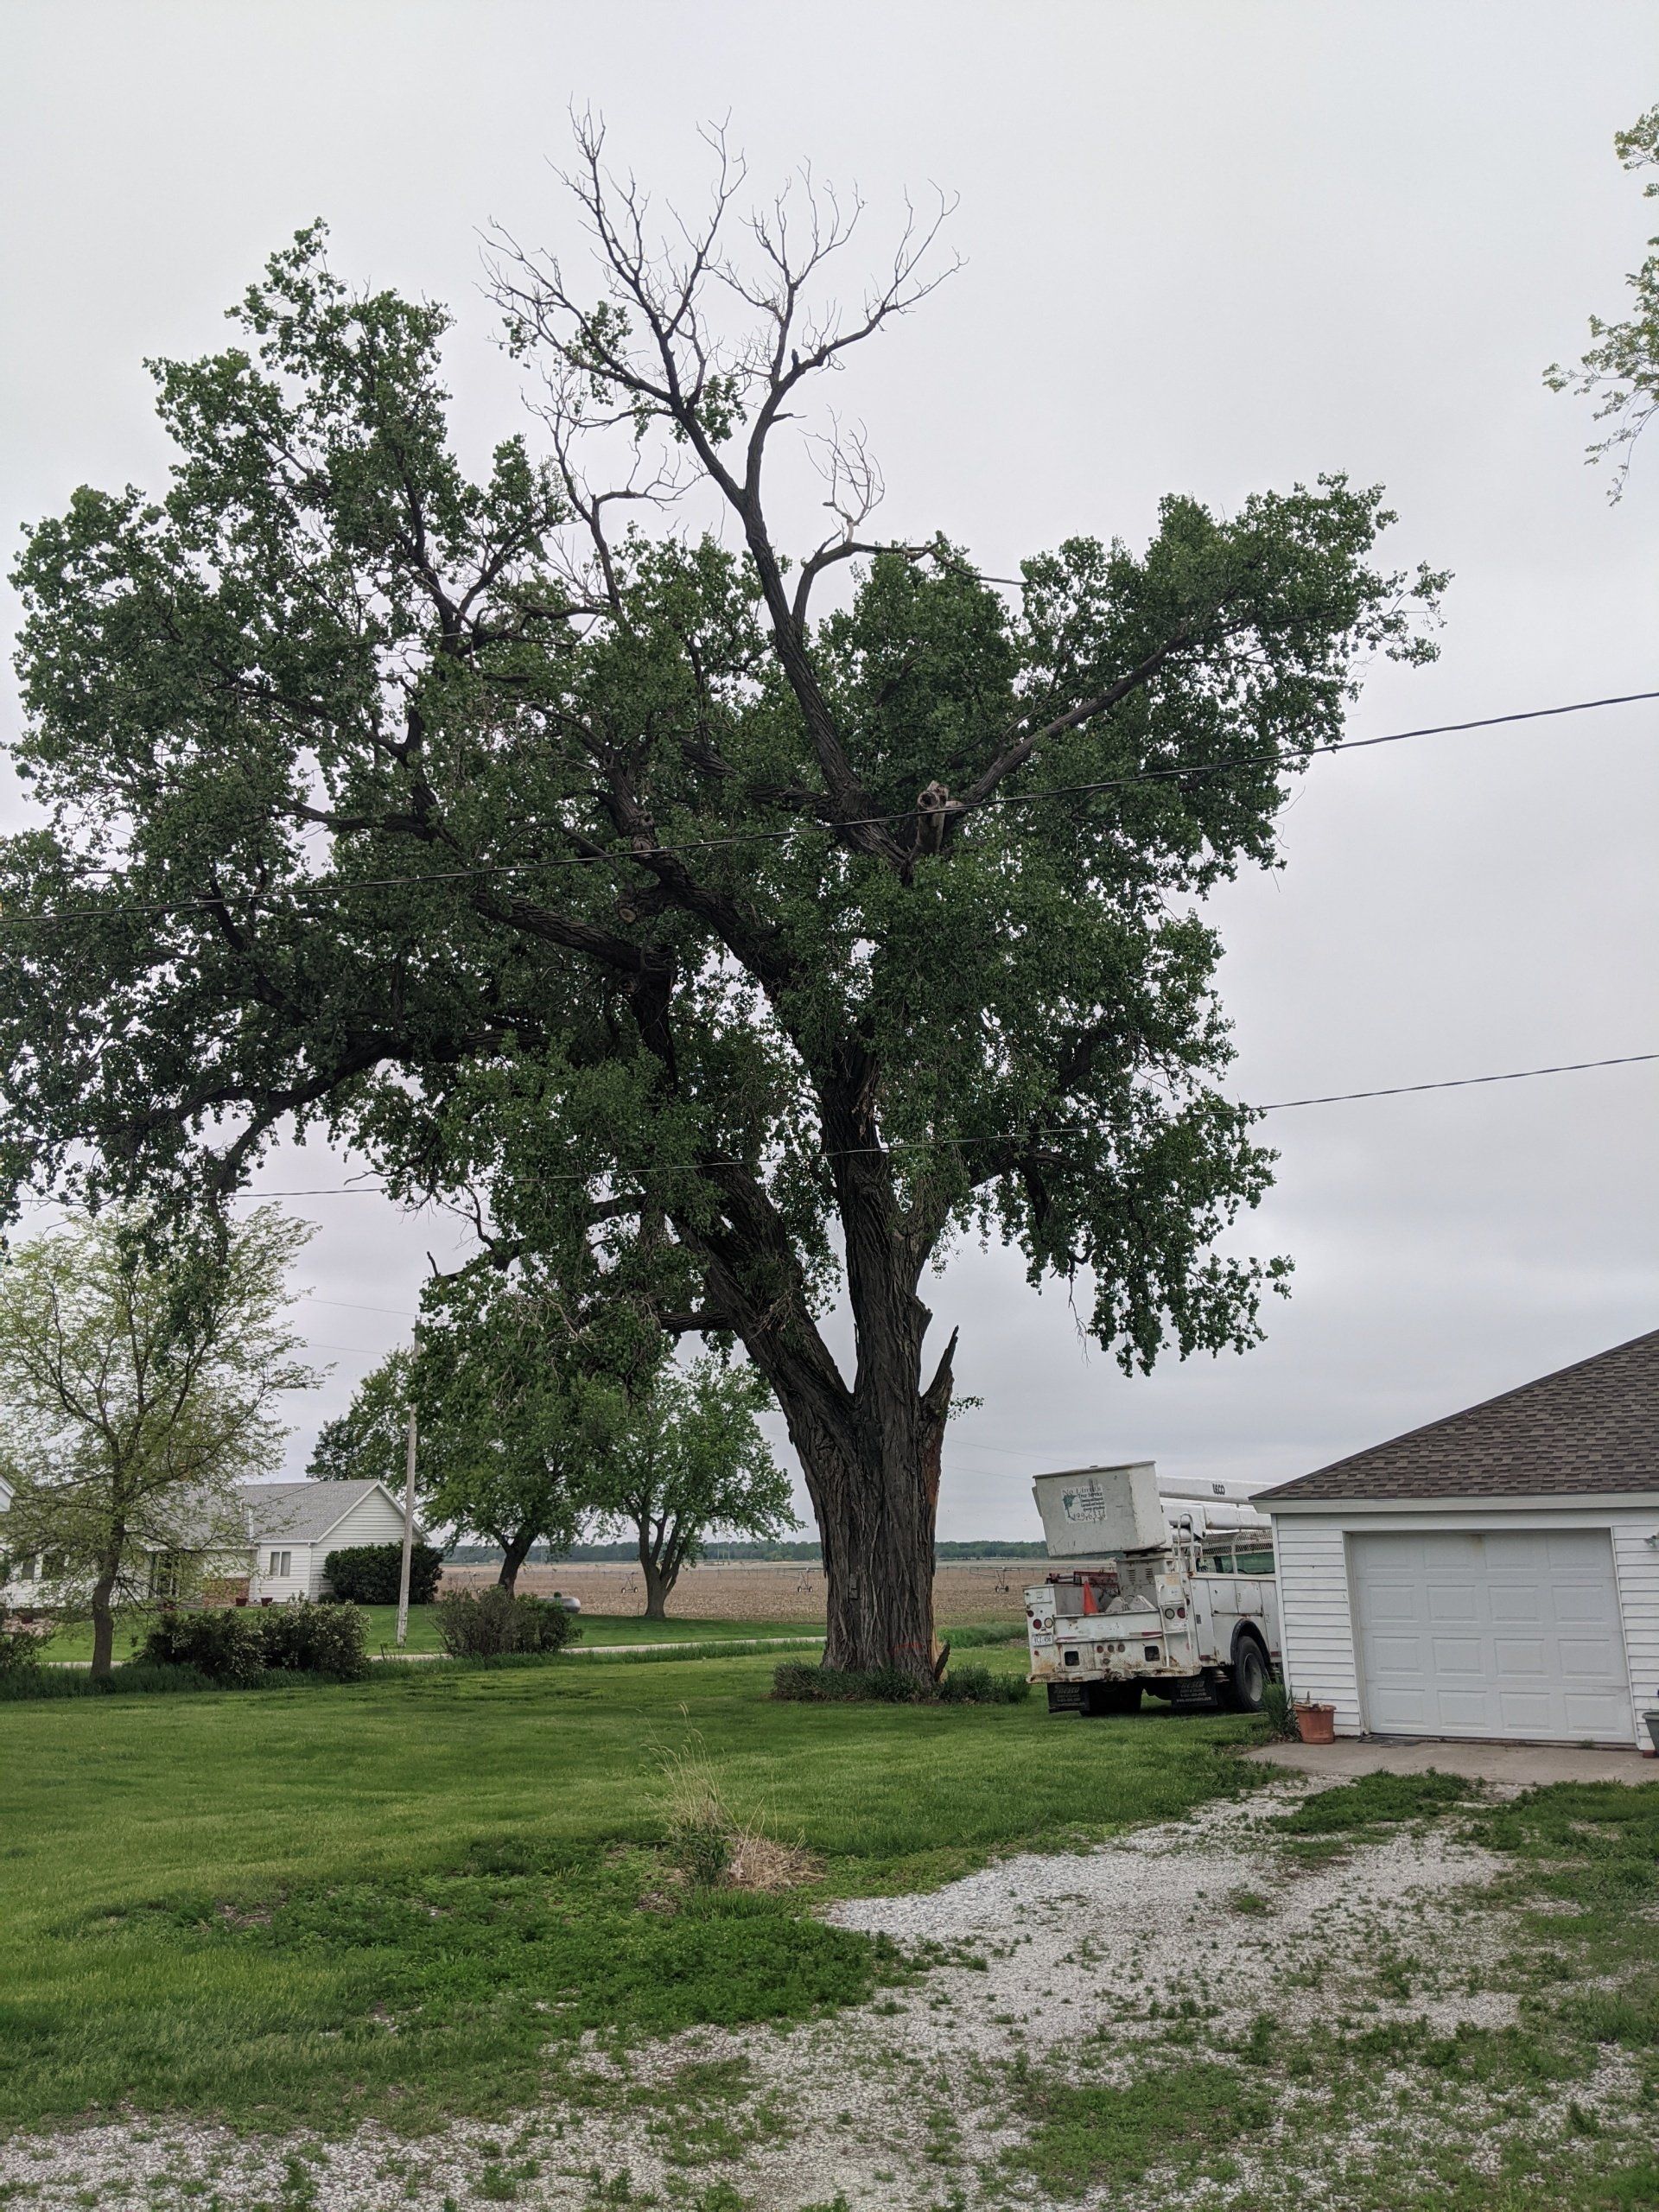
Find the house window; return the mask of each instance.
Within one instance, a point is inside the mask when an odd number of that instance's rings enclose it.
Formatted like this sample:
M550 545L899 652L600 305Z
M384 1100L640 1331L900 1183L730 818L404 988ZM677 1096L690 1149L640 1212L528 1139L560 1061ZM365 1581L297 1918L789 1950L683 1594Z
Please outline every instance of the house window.
M268 1575L272 1578L288 1578L291 1573L291 1552L288 1550L277 1551L274 1550L269 1554Z
M169 1603L177 1602L184 1590L183 1560L177 1553L156 1553L149 1559L149 1592L151 1597Z

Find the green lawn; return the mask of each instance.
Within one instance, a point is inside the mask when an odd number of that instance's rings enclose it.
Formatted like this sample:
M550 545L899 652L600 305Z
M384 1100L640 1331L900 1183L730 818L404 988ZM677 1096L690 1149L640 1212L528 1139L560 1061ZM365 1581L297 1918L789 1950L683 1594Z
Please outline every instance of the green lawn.
M882 1944L810 1919L803 1896L676 1890L665 1855L664 1765L677 1755L707 1756L734 1814L819 1855L822 1891L864 1892L938 1883L1010 1847L1059 1847L1134 1822L1168 1817L1261 1777L1225 1754L1249 1724L1221 1719L1051 1724L1039 1705L918 1709L771 1704L769 1659L708 1660L585 1669L576 1661L505 1671L380 1670L360 1688L65 1700L0 1707L0 2119L25 2121L112 2108L209 2110L256 2123L344 2125L370 2111L417 2125L527 2103L588 2027L625 2037L704 2021L785 2020L863 1998L901 1969ZM1021 1668L1016 1649L983 1655L995 1667Z

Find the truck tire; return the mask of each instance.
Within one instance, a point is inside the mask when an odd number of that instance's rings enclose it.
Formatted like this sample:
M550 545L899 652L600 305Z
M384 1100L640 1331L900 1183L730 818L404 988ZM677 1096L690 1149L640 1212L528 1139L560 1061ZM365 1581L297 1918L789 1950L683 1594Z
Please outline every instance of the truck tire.
M1120 1716L1138 1713L1141 1701L1141 1689L1139 1684L1096 1684L1089 1685L1085 1692L1084 1713L1095 1717Z
M1223 1687L1224 1701L1231 1710L1254 1713L1262 1710L1266 1686L1272 1678L1272 1669L1265 1647L1253 1630L1241 1629L1235 1637L1231 1669Z

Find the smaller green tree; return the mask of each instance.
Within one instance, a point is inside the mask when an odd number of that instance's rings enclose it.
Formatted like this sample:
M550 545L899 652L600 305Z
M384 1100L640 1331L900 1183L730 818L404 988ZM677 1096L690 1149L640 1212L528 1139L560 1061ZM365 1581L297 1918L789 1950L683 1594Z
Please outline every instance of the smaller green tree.
M1618 458L1609 494L1615 501L1621 496L1637 439L1659 410L1659 238L1649 238L1648 256L1626 280L1633 296L1633 311L1625 320L1610 322L1592 315L1589 324L1592 345L1573 370L1554 363L1546 372L1546 384L1557 391L1571 389L1596 400L1595 419L1611 424L1605 435L1589 447L1588 457L1594 461L1611 454ZM1624 168L1659 168L1659 105L1648 110L1630 130L1615 134L1615 149ZM1659 199L1659 181L1649 181L1643 188L1645 197Z
M0 1269L0 1461L16 1492L7 1522L8 1549L52 1560L55 1597L65 1611L86 1610L93 1625L93 1676L111 1669L116 1608L149 1599L159 1562L175 1586L218 1554L246 1549L246 1524L235 1496L238 1484L272 1471L286 1433L274 1409L282 1394L315 1385L317 1376L293 1358L299 1341L286 1324L288 1268L311 1230L265 1206L220 1237L203 1225L175 1226L163 1237L141 1213L74 1219L16 1249Z
M605 1522L635 1532L646 1599L645 1617L661 1620L681 1572L702 1555L714 1530L759 1539L777 1536L800 1525L792 1510L790 1481L775 1462L753 1417L771 1399L763 1377L747 1365L727 1365L711 1355L684 1370L664 1369L652 1389L637 1394L597 1458L588 1496Z
M485 1539L502 1549L499 1584L510 1595L536 1542L560 1553L575 1541L588 1509L586 1483L596 1451L620 1416L624 1394L607 1361L613 1334L573 1317L572 1303L555 1282L521 1272L508 1277L486 1264L428 1286L415 1344L395 1351L365 1379L346 1414L322 1428L308 1471L316 1478L375 1477L401 1487L404 1478L405 1423L411 1403L418 1417L417 1491L425 1522Z
M379 1479L400 1496L406 1474L407 1418L410 1403L412 1354L409 1347L398 1347L364 1378L346 1413L321 1425L306 1473L311 1480Z

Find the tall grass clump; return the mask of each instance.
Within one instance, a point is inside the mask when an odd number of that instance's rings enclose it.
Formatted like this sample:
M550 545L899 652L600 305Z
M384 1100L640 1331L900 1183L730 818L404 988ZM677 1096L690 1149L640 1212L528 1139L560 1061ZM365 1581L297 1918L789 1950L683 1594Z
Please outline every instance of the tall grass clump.
M1297 1740L1300 1733L1292 1696L1287 1686L1280 1679L1269 1679L1263 1688L1261 1714L1268 1727L1270 1738L1278 1740Z

